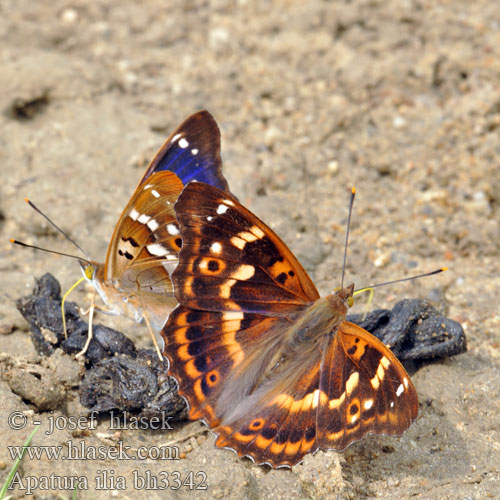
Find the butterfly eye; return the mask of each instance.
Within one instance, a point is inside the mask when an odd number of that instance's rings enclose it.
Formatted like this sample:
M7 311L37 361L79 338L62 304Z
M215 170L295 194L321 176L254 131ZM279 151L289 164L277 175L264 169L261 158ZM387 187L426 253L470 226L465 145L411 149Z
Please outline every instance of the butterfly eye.
M96 268L93 264L89 264L85 267L84 274L86 279L91 280L92 280L95 272Z
M347 303L349 307L352 307L354 303L354 300L352 296L347 298Z

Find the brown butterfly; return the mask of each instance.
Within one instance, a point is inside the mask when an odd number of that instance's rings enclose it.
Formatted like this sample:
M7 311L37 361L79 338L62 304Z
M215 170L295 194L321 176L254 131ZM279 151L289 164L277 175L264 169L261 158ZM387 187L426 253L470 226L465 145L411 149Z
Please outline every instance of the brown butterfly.
M174 296L171 275L178 262L178 253L182 242L174 212L174 205L185 184L196 180L229 191L228 184L221 172L222 164L220 154L220 131L212 115L204 110L190 116L170 135L151 162L116 224L108 249L105 263L84 259L79 259L84 276L95 287L106 307L104 311L110 314L121 314L131 317L139 322L145 319L160 356L154 333L160 331L177 302ZM26 200L38 212L81 251L87 254L78 244L30 201ZM10 240L14 243L27 247L38 248L16 240ZM85 352L91 337L91 325L87 344L78 356Z
M415 419L418 411L417 393L403 366L383 343L359 326L346 321L346 314L353 301L353 284L322 298L304 269L288 248L274 232L230 195L209 185L195 182L187 185L174 206L183 241L178 265L173 275L174 291L179 304L171 314L162 332L165 342L164 353L170 361L170 374L178 380L179 392L189 403L189 419L203 419L218 435L216 446L229 448L259 464L268 464L273 467L292 466L302 460L305 454L322 449L342 450L368 433L401 435Z
M220 143L220 131L214 119L208 111L200 111L187 118L171 135L165 142L151 162L116 224L108 249L105 263L81 260L81 264L85 277L90 280L106 305L106 312L113 314L123 314L140 321L144 318L155 332L160 331L176 302L170 277L177 264L177 257L181 242L173 207L185 184L193 180L209 183L228 191L228 185L221 172Z

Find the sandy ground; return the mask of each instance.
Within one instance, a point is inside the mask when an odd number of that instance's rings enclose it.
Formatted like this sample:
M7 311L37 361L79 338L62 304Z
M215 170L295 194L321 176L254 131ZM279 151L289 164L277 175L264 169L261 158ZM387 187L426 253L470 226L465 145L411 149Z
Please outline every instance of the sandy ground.
M0 482L13 462L6 444L22 444L37 418L44 424L32 444L68 448L68 441L84 441L88 449L121 441L134 449L175 443L185 459L128 461L111 458L67 461L43 458L24 461L21 470L25 487L48 476L84 476L90 489L78 491L78 498L284 498L500 499L500 320L497 307L500 288L499 242L500 142L500 17L497 1L290 1L144 1L49 1L5 0L0 4L0 171L1 291ZM222 130L224 170L234 193L281 235L311 274L322 294L339 285L345 222L350 186L357 188L347 270L348 278L361 286L443 266L451 268L446 274L378 290L372 306L389 308L402 297L427 298L465 328L470 349L465 354L419 367L412 377L421 399L419 418L402 438L370 437L351 446L344 454L320 452L292 470L271 471L213 447L213 437L200 423L177 424L173 431L125 430L117 434L104 419L96 431L49 430L50 417L84 415L76 390L81 366L64 356L42 361L35 355L25 323L15 308L14 299L31 291L34 277L50 271L68 288L79 276L78 265L71 260L11 247L10 237L73 253L74 249L23 203L25 195L36 202L98 260L104 258L113 226L148 161L166 137L186 116L203 107L213 112ZM64 396L54 413L38 411L11 391L12 375L32 371L40 371L32 380L49 380ZM129 321L100 316L98 320L120 329L142 346L150 345L145 328ZM147 490L140 479L170 473L169 491ZM8 414L27 410L28 424L22 431L9 427ZM37 498L69 497L71 492L37 489ZM72 298L83 306L89 302L88 290L81 288ZM209 490L192 489L205 481ZM175 471L183 484L176 488Z

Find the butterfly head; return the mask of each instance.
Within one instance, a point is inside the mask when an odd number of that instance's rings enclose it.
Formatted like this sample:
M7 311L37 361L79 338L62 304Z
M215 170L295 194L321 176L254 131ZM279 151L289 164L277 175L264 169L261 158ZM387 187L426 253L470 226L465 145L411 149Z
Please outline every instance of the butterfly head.
M103 301L106 306L106 311L111 314L125 314L133 317L135 311L129 312L127 309L128 297L120 295L119 290L115 288L112 283L110 284L106 283L104 276L104 264L91 261L86 261L80 260L79 262L84 278L91 283Z
M79 261L80 265L84 278L92 284L96 289L96 290L103 299L106 304L109 301L104 297L114 288L113 283L107 283L104 276L105 272L105 264L92 261L84 261ZM106 293L102 292L105 289L109 291Z
M91 260L79 260L81 270L85 279L91 283L96 289L96 290L103 299L105 303L109 302L104 298L103 288L113 288L111 287L104 287L104 264L100 264Z
M349 308L353 305L354 301L353 297L354 287L354 283L344 288L338 288L334 290L332 294L328 295L327 299L330 304L332 308L344 315L346 315Z
M96 269L97 269L97 265L96 263L87 261L79 260L79 262L82 272L84 276L88 281L92 281L95 275Z

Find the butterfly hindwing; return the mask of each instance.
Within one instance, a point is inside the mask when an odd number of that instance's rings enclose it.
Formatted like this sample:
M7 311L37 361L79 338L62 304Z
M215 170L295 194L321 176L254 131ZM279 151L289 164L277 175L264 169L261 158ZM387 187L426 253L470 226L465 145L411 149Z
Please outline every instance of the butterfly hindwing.
M171 275L177 263L181 242L177 223L173 214L173 206L183 186L176 175L168 171L156 172L135 192L122 214L111 239L105 264L98 267L96 273L96 286L105 296L111 307L124 304L127 312L139 320L145 310L154 331L160 331L169 313L176 304L171 279Z
M177 264L177 255L181 245L178 226L173 211L174 204L183 188L182 183L176 175L169 171L155 172L142 187L134 193L123 213L122 219L115 229L108 251L107 264L108 262L107 279L112 280L114 276L122 276L127 270L150 267L157 260L156 266L170 260Z
M238 370L251 356L258 349L259 341L257 334L271 327L276 319L251 314L245 316L231 312L203 311L177 306L169 317L168 338L163 332L171 368L178 382L180 394L185 397L189 404L191 419L202 419L212 427L220 423L220 411L216 416L216 409L224 387L224 380L233 379ZM238 393L245 392L245 387L238 387ZM243 385L249 382L248 378L242 377ZM255 331L257 325L259 330Z
M318 387L320 375L320 364L317 355L308 359L304 357L294 360L286 371L274 383L262 388L256 398L244 407L239 413L237 419L233 420L230 416L213 430L218 436L215 445L232 449L240 456L248 456L258 464L266 463L274 467L292 466L301 460L306 453L314 452L318 447L316 439L317 428L316 421L318 398Z
M235 450L239 456L249 456L257 463L267 463L274 467L292 466L301 460L305 454L321 449L342 450L368 433L401 435L416 418L418 410L418 398L414 387L397 358L377 339L356 325L344 321L334 336L326 336L320 350L324 356L308 354L306 358L293 361L289 371L253 404L252 408L235 421L223 422L214 429L218 436L217 445Z
M381 342L367 331L352 323L345 321L340 324L338 331L329 344L322 363L319 387L320 393L326 396L318 407L317 421L318 425L318 446L323 449L342 449L369 433L400 435L406 430L416 417L418 412L418 399L416 391L404 368L391 351Z

